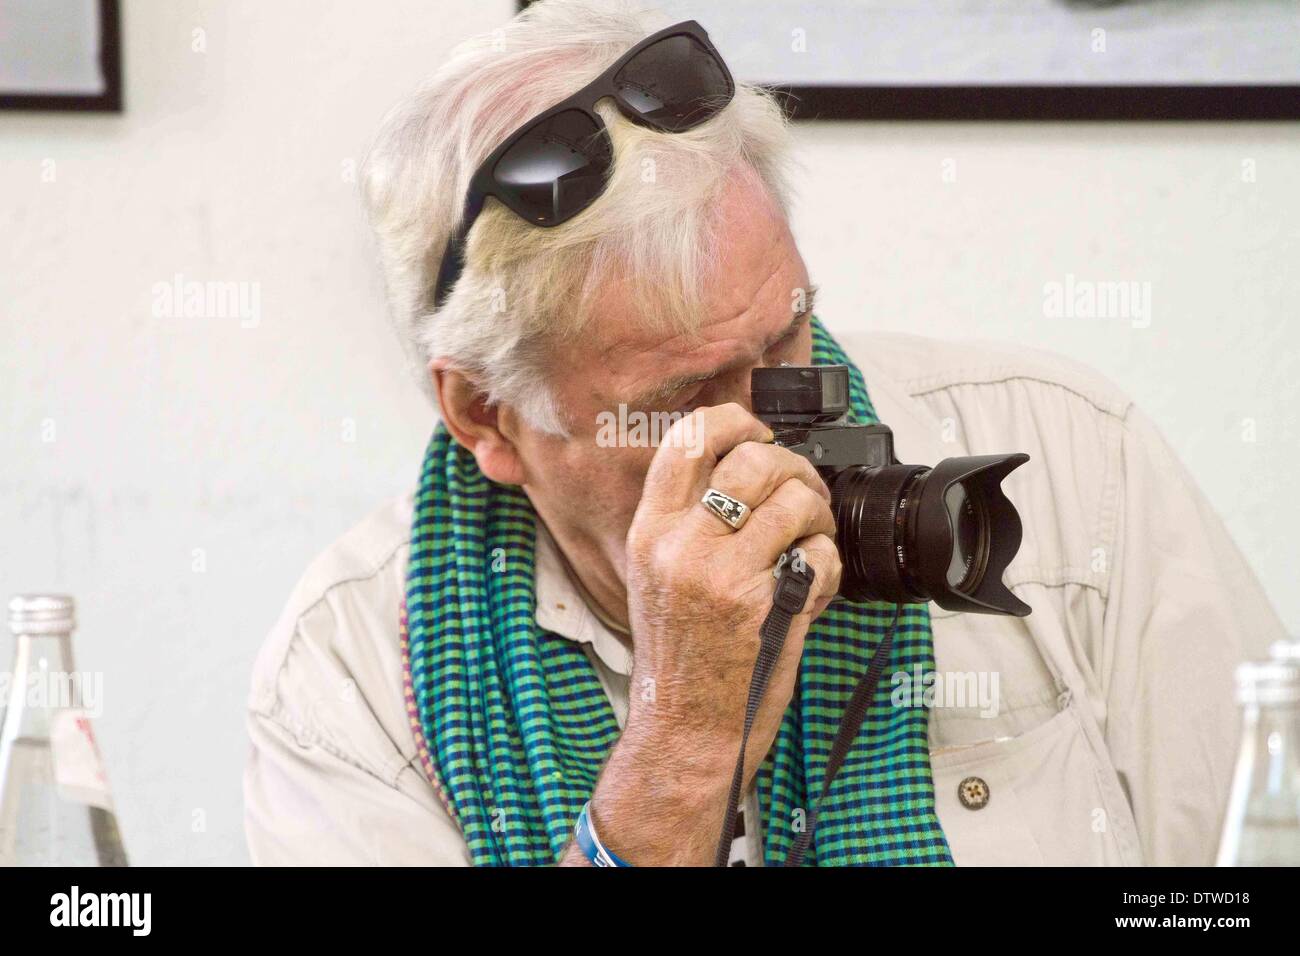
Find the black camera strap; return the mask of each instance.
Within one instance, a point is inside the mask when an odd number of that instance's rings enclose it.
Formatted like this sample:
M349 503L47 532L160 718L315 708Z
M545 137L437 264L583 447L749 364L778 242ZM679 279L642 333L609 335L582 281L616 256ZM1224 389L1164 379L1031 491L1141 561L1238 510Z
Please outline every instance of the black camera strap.
M715 857L715 866L727 866L733 839L739 803L742 797L745 753L755 718L776 663L779 659L793 619L805 605L815 577L812 567L792 549L781 556L777 571L777 583L772 606L760 629L760 644L749 688L739 753L729 793L726 813Z
M820 793L809 808L804 829L799 833L784 862L787 867L800 865L810 843L814 831L818 806L826 796L853 744L875 697L877 687L890 653L900 611L899 605L895 605L894 615L884 637L872 655L866 672L857 685L846 707L831 747Z
M793 549L782 556L776 573L777 583L772 606L760 629L760 645L749 689L739 753L730 789L725 817L715 857L715 865L724 867L728 864L744 782L744 760L750 734L764 694L787 637L794 616L800 612L806 602L816 575L810 565ZM893 619L847 705L832 745L820 794L809 808L805 826L787 855L784 866L799 866L806 852L815 827L817 806L828 792L868 712L890 651L899 613L896 605Z

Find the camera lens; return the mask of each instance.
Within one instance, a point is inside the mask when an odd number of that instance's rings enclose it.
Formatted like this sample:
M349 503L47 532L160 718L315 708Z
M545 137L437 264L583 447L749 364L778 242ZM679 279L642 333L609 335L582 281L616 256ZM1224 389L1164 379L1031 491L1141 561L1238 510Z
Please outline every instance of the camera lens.
M854 601L879 600L914 601L914 586L910 584L909 519L913 510L908 504L917 500L912 493L917 481L928 470L920 466L892 465L881 467L858 465L841 470L831 482L832 510L836 522L837 542L843 566L840 593Z
M1019 548L1022 530L1017 513L1000 489L1001 479L1028 458L1022 455L946 459L931 469L912 465L854 466L840 470L831 478L832 504L843 567L841 594L853 601L879 600L910 603L931 600L948 609L1024 615L1030 610L1001 583L1001 574Z
M950 564L946 576L949 586L960 591L969 591L978 585L987 564L988 544L988 517L981 501L968 495L964 483L956 482L943 493L953 534L953 545Z

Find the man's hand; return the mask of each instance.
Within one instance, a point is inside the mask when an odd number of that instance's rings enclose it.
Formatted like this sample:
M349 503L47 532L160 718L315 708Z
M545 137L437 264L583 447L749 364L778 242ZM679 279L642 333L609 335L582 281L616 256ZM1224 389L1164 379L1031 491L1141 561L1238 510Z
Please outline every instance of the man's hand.
M627 540L629 614L635 650L628 723L602 774L591 803L597 832L615 853L636 865L712 863L740 743L749 686L757 655L761 625L771 607L775 584L773 571L780 555L795 544L816 573L813 589L803 610L795 618L755 720L745 757L746 787L771 745L791 696L807 629L838 591L841 571L827 489L808 460L771 443L771 431L738 404L698 410L695 435L703 437L703 454L689 458L678 421L654 456ZM743 529L735 531L699 503L710 486L748 504L753 511ZM586 862L573 846L563 862Z

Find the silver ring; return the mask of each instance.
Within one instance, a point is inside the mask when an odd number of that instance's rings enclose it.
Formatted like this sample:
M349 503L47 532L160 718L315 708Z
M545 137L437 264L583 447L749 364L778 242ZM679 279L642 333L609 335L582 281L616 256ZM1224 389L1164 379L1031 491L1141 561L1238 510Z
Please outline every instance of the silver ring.
M740 530L748 519L751 509L744 503L714 488L709 488L701 499L701 503L712 513L718 517L736 531Z

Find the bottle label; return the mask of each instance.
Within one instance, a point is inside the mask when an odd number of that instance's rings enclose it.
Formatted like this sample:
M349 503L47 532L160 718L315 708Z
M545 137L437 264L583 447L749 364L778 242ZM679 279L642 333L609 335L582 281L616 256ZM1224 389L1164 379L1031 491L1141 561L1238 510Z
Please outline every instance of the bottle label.
M56 789L62 799L97 807L111 812L113 808L107 778L89 717L81 709L59 710L51 721L50 738Z

